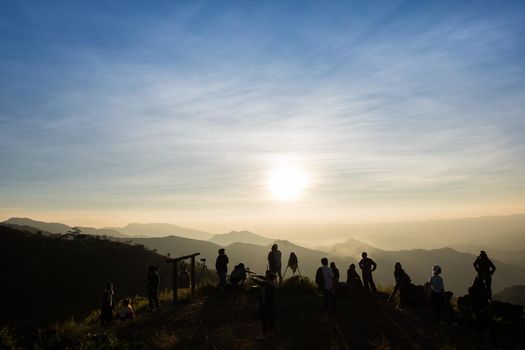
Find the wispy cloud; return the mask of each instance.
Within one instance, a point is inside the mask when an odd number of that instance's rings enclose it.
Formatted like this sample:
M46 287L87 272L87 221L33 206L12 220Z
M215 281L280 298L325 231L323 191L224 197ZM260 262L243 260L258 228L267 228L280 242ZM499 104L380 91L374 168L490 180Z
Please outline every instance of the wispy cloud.
M81 39L62 38L47 21L54 15L48 13L24 33L43 28L48 48L31 42L21 47L9 42L2 50L12 51L14 56L38 52L42 59L26 57L21 62L7 56L2 59L1 75L10 78L9 87L2 82L0 118L0 160L3 166L0 190L5 205L64 208L140 208L213 210L217 208L267 210L266 175L282 158L292 159L312 174L313 182L298 209L344 207L363 203L369 207L413 202L413 198L459 203L476 198L490 200L497 193L523 193L525 140L522 25L510 11L461 7L454 14L439 6L424 7L403 3L388 6L354 11L351 5L333 24L327 19L334 13L328 8L304 10L303 17L279 22L281 8L264 5L258 18L245 17L252 8L228 8L209 12L210 7L195 6L137 19L139 31L109 15L101 18L92 13L75 29ZM14 26L3 19L4 37L16 36ZM100 33L92 35L81 31L87 25L99 26ZM122 44L103 36L124 38Z

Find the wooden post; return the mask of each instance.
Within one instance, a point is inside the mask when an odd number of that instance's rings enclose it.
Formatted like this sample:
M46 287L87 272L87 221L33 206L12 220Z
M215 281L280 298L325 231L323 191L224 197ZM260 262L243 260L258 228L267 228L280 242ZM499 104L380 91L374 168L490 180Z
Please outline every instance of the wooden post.
M178 299L178 275L177 262L182 261L187 259L191 259L191 290L192 298L194 298L195 292L195 256L200 255L200 253L195 253L190 255L174 258L167 259L167 263L173 263L173 303L176 304Z
M177 263L175 260L173 263L173 303L176 304L178 299L178 274Z
M191 259L191 291L192 299L194 299L195 295L195 256L192 256Z

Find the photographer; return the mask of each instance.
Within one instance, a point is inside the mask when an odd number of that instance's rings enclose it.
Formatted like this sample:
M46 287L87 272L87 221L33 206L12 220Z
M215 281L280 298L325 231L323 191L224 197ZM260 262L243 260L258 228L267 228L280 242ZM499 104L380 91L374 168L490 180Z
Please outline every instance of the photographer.
M245 280L247 276L247 272L244 263L239 263L241 264L236 265L230 276L230 283L234 286L236 286L240 284L241 286L244 285Z

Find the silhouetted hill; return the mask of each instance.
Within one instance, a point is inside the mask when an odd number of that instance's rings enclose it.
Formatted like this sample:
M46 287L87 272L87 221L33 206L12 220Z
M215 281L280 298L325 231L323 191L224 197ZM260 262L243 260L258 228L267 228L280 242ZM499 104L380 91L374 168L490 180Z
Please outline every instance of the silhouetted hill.
M40 230L45 231L52 233L58 234L58 233L62 234L66 233L72 229L71 227L64 224L58 223L48 223L40 221L33 220L28 218L17 218L13 217L1 223L6 224L24 226L28 226L36 228Z
M247 243L265 246L271 244L276 240L267 238L249 231L232 231L224 234L217 234L212 237L209 241L219 245L226 246L235 243Z
M33 220L28 218L11 218L1 223L13 225L32 227L42 231L58 234L64 234L72 230L74 228L65 224L57 223L48 223L40 221ZM82 234L86 234L103 236L120 237L125 237L125 235L118 231L110 229L99 229L91 227L75 226L76 228L80 229Z
M333 245L329 250L330 253L336 256L343 257L352 257L356 259L360 259L362 252L366 252L369 254L373 254L382 250L371 245L358 240L354 238L350 238L350 239L344 242Z
M494 295L494 299L497 300L506 302L514 304L523 305L525 306L525 285L517 285L515 286L507 287L502 290Z
M160 266L161 288L171 286L171 268L165 263L166 258L146 249L142 246L134 246L88 235L57 235L47 236L24 231L10 226L0 225L0 265L4 267L0 272L0 289L2 293L0 300L0 323L8 322L18 327L31 326L47 323L73 316L82 316L100 305L102 292L107 281L113 282L115 286L116 298L145 293L144 278L146 265L152 263Z
M175 257L189 254L197 252L201 254L198 258L206 258L210 264L212 261L214 268L215 259L221 246L215 244L204 240L198 240L175 236L167 236L165 237L139 238L133 238L129 240L123 240L127 242L132 242L136 244L142 244L151 249L155 249L158 253Z
M213 235L210 233L166 223L149 223L145 224L137 223L131 223L126 226L121 228L117 227L112 227L107 229L116 230L126 235L133 236L147 237L150 236L176 236L195 239L204 240L210 239Z

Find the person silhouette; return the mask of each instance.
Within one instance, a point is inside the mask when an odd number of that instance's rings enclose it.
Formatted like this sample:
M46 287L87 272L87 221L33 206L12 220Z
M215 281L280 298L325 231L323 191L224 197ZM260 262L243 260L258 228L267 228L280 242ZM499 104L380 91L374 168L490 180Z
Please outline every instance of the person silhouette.
M368 257L366 252L362 252L362 258L359 263L360 269L361 267L362 273L363 283L366 290L367 291L377 292L377 290L371 273L377 269L377 265L372 259Z
M363 286L361 279L358 273L357 273L355 264L350 264L349 268L347 271L347 284L352 288L362 288Z
M440 265L435 265L432 269L432 275L428 282L430 283L431 293L431 300L435 313L436 319L439 323L441 319L440 316L440 311L444 303L444 295L445 291L443 279L440 275L442 271Z
M488 291L489 300L492 300L492 291L491 287L492 281L492 276L496 270L496 267L488 257L486 251L480 251L480 255L476 259L473 264L474 267L477 272L479 277L483 280Z
M246 269L244 263L239 263L241 264L236 265L230 276L230 283L233 285L231 286L244 285L247 275Z
M158 289L160 282L160 278L158 274L157 267L153 265L149 265L147 275L145 279L148 298L149 308L150 312L153 312L154 308L160 313L160 306L159 302Z
M275 284L276 274L269 270L265 272L265 277L257 275L252 279L257 285L261 287L261 292L258 297L259 301L259 313L261 318L262 328L262 336L258 336L256 340L264 340L265 338L273 333L275 326L275 312L276 306L275 291L276 287Z
M492 316L489 311L489 305L490 297L488 289L483 278L477 276L474 280L473 284L468 291L469 298L471 305L476 317L478 328L478 334L480 342L484 343L484 329L487 328L490 332L493 345L496 345L497 341L496 334L493 322Z
M216 260L216 271L218 275L219 279L219 286L220 288L224 288L226 286L226 282L227 266L229 262L228 256L225 254L225 250L226 249L222 248L218 250L218 256Z
M100 316L100 320L102 325L109 325L113 319L113 312L115 308L113 299L114 295L113 285L111 282L107 282L103 293L102 300Z
M316 282L319 289L323 292L324 300L324 311L335 311L335 300L333 288L334 286L334 276L333 271L328 267L328 258L322 258L321 261L322 266L317 269L316 276Z
M281 251L278 250L278 246L277 244L273 244L271 248L271 250L268 255L268 262L269 270L275 274L279 277L279 286L283 285L282 284L282 256Z
M408 295L411 282L409 275L403 270L401 263L396 262L394 272L395 283L394 288L392 292L389 297L388 301L391 301L395 295L399 292L399 301L396 308L399 308L407 304Z
M337 287L338 283L339 285L340 275L339 270L336 266L335 262L331 262L330 265L330 269L332 270L334 277L334 287Z

